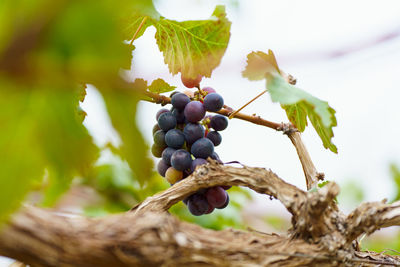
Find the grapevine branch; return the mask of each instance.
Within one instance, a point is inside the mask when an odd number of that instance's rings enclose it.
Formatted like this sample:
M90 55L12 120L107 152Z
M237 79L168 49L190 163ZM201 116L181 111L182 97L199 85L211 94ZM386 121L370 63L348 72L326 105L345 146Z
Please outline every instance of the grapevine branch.
M217 113L227 117L233 116L234 118L250 122L251 123L267 127L273 129L277 131L282 131L287 134L290 139L295 147L301 163L303 168L304 173L306 178L307 189L309 190L317 185L319 180L323 180L325 174L317 172L317 171L305 146L302 140L300 134L295 127L291 124L287 124L274 122L264 119L259 116L251 115L244 114L239 112L234 113L233 109L225 105L224 108L214 113ZM152 101L159 104L164 105L171 103L171 99L169 97L154 93L144 89L141 93L150 98L143 98L143 100L148 101Z
M46 210L33 207L24 207L0 232L0 254L13 258L33 266L226 266L330 266L335 265L346 266L358 263L364 266L400 265L400 258L371 252L361 252L347 241L357 236L354 229L368 229L368 222L374 215L382 216L381 227L399 223L399 204L371 203L365 207L362 205L346 218L337 209L333 199L339 191L336 184L330 183L318 191L306 192L285 182L270 170L245 166L241 168L219 165L214 161L210 160L209 164L199 166L192 175L163 192L148 198L128 213L100 218L87 218L79 216L62 216ZM181 221L165 212L174 203L201 188L220 184L246 186L258 192L272 196L280 200L292 214L292 228L289 236L227 229L222 231L214 231ZM366 209L378 212L364 213Z

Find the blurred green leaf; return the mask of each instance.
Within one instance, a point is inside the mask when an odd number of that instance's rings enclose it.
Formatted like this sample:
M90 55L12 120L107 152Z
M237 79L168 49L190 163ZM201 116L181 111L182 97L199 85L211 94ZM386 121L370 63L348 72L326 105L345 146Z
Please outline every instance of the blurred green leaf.
M2 170L0 177L0 217L13 209L28 191L33 181L42 178L46 167L47 171L45 183L45 193L44 204L48 205L53 203L68 187L73 177L85 174L97 158L97 149L87 131L81 123L77 115L77 108L78 102L77 97L78 91L75 87L71 89L51 88L27 88L6 80L2 80L2 87L0 91L2 112L0 114L0 121L2 128L0 135L1 166Z
M117 152L121 158L126 160L133 172L135 178L143 185L150 176L153 163L148 154L149 149L136 124L136 110L139 99L137 95L132 91L115 91L103 90L103 95L113 126L118 132L123 143L114 151Z
M396 165L392 163L390 166L390 170L392 178L396 185L396 195L394 199L392 201L394 202L400 200L400 170Z
M272 102L279 102L287 114L288 118L299 131L304 131L307 124L307 115L310 120L314 128L322 140L324 147L331 150L332 152L337 153L337 147L330 141L334 135L332 128L337 125L335 114L335 110L329 106L327 102L319 99L287 82L279 69L274 55L270 49L268 54L259 51L250 53L247 58L247 66L243 72L243 76L251 80L256 80L267 79L267 88L271 96Z
M354 207L359 204L364 200L365 196L363 188L361 184L354 180L348 180L341 186L341 190L339 196L338 194L338 199L340 203L343 203L349 206L354 206Z
M149 91L156 93L163 93L173 91L176 87L177 86L172 86L170 85L162 79L159 78L159 79L154 80L150 86L148 87Z
M171 73L176 75L179 71L183 77L194 78L200 75L210 78L212 70L220 64L221 59L225 52L230 38L230 28L231 24L226 17L225 8L222 6L217 6L214 11L210 19L206 20L190 21L186 21L180 22L161 18L158 22L154 21L154 25L157 30L155 37L159 48L163 53L164 57L164 61L168 66Z

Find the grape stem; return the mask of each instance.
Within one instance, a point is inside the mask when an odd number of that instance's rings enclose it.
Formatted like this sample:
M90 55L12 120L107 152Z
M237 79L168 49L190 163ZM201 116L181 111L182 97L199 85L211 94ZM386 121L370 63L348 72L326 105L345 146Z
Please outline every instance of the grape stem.
M261 125L279 131L283 131L282 124L282 123L273 122L262 118L259 116L243 114L243 113L238 112L232 117L242 120L250 122L254 124ZM165 96L145 90L143 94L153 99L155 103L160 103L158 104L164 105L169 104L171 100L169 97ZM226 106L227 107L213 113L217 113L227 117L232 114L232 109ZM289 127L289 128L296 131L296 129L291 123ZM146 98L141 99L148 102L152 102L152 101Z
M229 115L229 119L232 119L235 115L236 114L239 112L254 101L267 92L269 90L265 90L259 94L255 97L249 101L237 110L233 112Z
M136 38L138 34L142 28L147 19L147 16L145 16L142 20L136 31L133 36L131 40L129 45L131 46L133 43L133 42Z

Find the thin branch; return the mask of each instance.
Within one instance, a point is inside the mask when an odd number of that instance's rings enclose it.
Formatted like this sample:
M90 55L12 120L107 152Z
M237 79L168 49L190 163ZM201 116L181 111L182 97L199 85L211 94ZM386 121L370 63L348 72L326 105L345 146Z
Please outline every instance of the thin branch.
M319 181L324 179L324 174L317 171L305 146L303 142L302 141L301 136L299 132L291 131L287 131L286 133L291 141L295 147L299 158L301 162L304 173L306 178L307 190L309 190L314 187L316 187Z
M232 119L233 117L247 106L263 95L269 90L264 90L264 91L257 95L257 96L253 98L241 107L229 115L229 119Z

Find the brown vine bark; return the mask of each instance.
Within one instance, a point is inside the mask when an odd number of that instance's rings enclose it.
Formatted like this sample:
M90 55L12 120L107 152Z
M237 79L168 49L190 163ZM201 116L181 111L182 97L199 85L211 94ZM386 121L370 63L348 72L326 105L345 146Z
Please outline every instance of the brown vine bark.
M32 207L24 207L0 233L0 254L17 259L33 266L386 266L400 265L400 258L376 253L359 251L355 238L363 233L370 233L380 228L400 223L400 203L387 204L380 202L363 204L347 217L337 209L334 198L340 192L336 183L330 183L321 189L307 192L285 182L270 170L259 168L222 166L211 160L208 164L196 169L194 174L163 192L150 197L127 213L96 219L61 216L49 211ZM292 215L292 226L287 235L266 234L258 232L248 232L229 229L222 231L213 231L180 221L167 213L168 208L185 197L201 188L215 185L235 185L246 186L260 193L274 197L281 201Z

